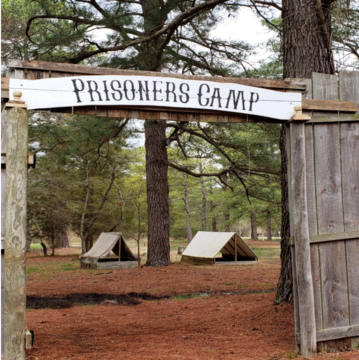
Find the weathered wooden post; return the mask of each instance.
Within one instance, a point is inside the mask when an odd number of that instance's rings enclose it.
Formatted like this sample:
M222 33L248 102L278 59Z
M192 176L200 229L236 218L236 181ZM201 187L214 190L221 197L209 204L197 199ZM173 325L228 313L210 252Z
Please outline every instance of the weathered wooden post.
M26 242L27 178L28 174L27 169L28 135L28 114L27 107L23 101L19 101L22 95L21 91L14 91L14 100L10 101L6 104L7 117L6 180L6 208L5 231L5 304L4 308L5 326L5 337L4 358L8 360L25 360L26 303Z
M296 114L293 120L290 124L290 150L291 172L291 191L293 222L293 229L296 275L296 282L298 290L299 315L300 329L300 352L303 357L315 357L317 354L316 329L314 306L314 296L312 275L309 231L306 186L305 137L305 122L311 118L301 113L301 107L295 106Z

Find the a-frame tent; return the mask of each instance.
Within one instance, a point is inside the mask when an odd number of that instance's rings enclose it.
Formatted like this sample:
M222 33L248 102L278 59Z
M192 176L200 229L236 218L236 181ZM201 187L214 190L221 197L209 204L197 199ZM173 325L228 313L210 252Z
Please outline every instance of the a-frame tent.
M199 231L195 236L182 254L181 262L195 264L217 264L215 263L224 264L250 264L255 263L259 260L254 253L236 232L211 232ZM217 257L217 253L221 253L223 257Z
M137 258L129 248L121 232L103 232L94 245L88 252L80 256L81 268L104 269L109 269L132 268L138 266L138 262ZM111 255L112 251L115 256Z

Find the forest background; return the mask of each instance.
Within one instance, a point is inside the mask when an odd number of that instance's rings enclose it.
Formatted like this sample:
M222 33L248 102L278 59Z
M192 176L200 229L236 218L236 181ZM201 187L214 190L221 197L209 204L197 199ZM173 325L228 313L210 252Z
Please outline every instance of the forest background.
M152 253L166 253L168 237L186 237L189 242L197 230L234 231L256 238L256 223L265 230L268 223L276 236L282 227L281 167L280 134L281 126L276 124L191 124L146 121L144 131L136 119L100 119L83 116L74 117L33 113L30 122L30 146L37 156L36 168L29 172L28 231L28 242L45 241L54 246L66 246L67 231L72 230L81 237L83 252L89 249L101 231L122 231L125 237L140 238L152 233ZM214 0L201 2L171 1L97 1L93 0L61 1L38 0L31 2L23 0L4 0L2 4L2 59L12 58L76 63L117 68L158 71L171 73L268 78L281 78L288 76L284 64L286 25L282 16L284 9L296 4L309 5L317 17L328 24L328 32L320 28L321 36L325 39L330 61L328 74L344 69L358 69L359 1L236 1ZM273 35L265 44L259 45L236 39L235 35L224 39L216 35L216 27L230 17L235 19L242 10L249 8L262 20L263 27ZM159 221L151 203L151 191L155 191L163 201L164 221ZM134 138L143 136L147 137L145 147L134 147ZM258 50L261 45L265 54L258 65ZM155 171L145 166L156 162ZM156 149L152 144L161 144Z

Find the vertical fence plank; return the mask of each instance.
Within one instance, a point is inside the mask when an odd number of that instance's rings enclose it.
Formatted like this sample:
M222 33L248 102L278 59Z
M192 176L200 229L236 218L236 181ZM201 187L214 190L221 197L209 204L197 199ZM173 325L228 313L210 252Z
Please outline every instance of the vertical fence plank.
M323 322L324 328L332 328L349 325L348 287L346 265L345 243L343 241L325 243L320 249L320 253L322 269L322 287L323 291L322 295L323 301ZM328 346L332 351L343 350L343 341L337 340L328 342Z
M359 123L348 124L341 124L341 134L343 193L344 221L345 231L353 231L359 229L359 137ZM350 324L359 324L359 240L354 240L346 241L347 267L349 304L350 314ZM347 71L343 71L339 73L340 84L339 88L340 92L340 100L347 101L357 101L359 104L359 72ZM359 346L359 337L355 337L351 339L351 347Z
M354 325L359 324L359 265L359 239L354 240L347 240L346 243L347 268L348 282L349 305L350 311L350 325ZM355 337L351 339L351 346L354 347L359 345L359 337Z
M300 344L302 356L311 357L315 356L317 351L316 334L316 324L314 308L314 303L313 284L311 266L308 219L306 195L306 176L305 153L305 127L304 123L291 123L290 128L291 163L296 165L291 167L291 185L293 213L293 235L295 247L294 248L296 263L296 268L298 295L300 330Z
M314 125L315 145L315 157L317 160L315 165L317 198L318 224L318 234L339 233L344 232L341 183L340 161L339 124Z
M342 166L343 192L344 224L346 232L354 231L359 229L359 122L357 123L347 123L341 124L341 144Z
M343 101L354 101L359 102L359 71L341 71L339 74L339 82L340 100Z
M7 180L6 195L5 249L5 307L4 311L5 323L5 340L4 355L5 359L18 360L25 360L25 339L26 321L25 317L26 311L26 276L25 267L26 245L26 220L27 198L27 164L28 130L28 119L27 110L19 108L12 108L7 111L7 153L6 176Z
M323 74L317 73L312 73L313 89L313 99L328 100L338 100L339 96L338 95L338 81L336 75Z
M315 181L314 162L314 153L313 125L305 125L305 135L306 167L306 173L307 195L308 217L309 227L309 231L310 235L315 235L318 233L317 226L317 220L316 197Z

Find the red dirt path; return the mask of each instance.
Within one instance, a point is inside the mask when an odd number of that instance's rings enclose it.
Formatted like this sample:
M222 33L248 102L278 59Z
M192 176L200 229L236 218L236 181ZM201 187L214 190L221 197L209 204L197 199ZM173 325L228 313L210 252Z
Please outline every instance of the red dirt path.
M34 257L26 259L28 268L45 266L49 262L60 265L71 263L75 269L70 271L52 271L47 266L45 275L35 272L28 275L27 289L31 306L27 314L27 328L35 330L35 344L32 350L27 351L27 359L124 360L193 360L197 359L250 360L255 359L282 360L294 357L294 324L293 306L289 304L278 306L273 305L275 294L274 288L279 274L279 265L262 263L252 266L191 267L177 264L164 268L137 268L129 270L93 271L79 269L77 258L59 257L52 258ZM143 294L161 297L177 294L205 292L210 295L186 299L143 300ZM359 351L353 351L337 354L320 354L316 359L359 360ZM44 306L49 309L35 309Z

